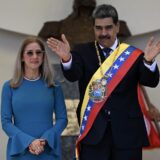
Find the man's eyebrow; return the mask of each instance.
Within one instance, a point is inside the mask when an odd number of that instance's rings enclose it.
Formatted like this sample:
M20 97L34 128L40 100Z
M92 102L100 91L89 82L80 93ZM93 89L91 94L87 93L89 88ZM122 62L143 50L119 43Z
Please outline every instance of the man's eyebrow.
M101 25L95 25L95 27L96 27L109 28L113 26L112 24L110 25L103 26Z

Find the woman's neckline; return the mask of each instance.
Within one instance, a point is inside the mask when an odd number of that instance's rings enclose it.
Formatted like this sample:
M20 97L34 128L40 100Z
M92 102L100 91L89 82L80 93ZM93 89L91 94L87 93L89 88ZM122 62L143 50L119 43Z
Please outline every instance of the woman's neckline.
M41 75L36 78L34 79L27 78L25 75L24 78L25 80L32 81L36 81L40 79L41 77Z

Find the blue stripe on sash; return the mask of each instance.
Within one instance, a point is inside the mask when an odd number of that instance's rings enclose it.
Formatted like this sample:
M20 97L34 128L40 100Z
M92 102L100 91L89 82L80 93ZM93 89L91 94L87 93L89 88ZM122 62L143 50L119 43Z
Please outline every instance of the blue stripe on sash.
M136 48L132 46L129 46L116 60L113 64L108 70L105 74L108 78L107 79L107 83L109 83L117 72L118 72L119 67L120 68L130 55ZM93 106L94 106L94 102L90 99L89 100L83 116L82 123L80 129L80 133L79 138L82 135L85 129L87 122L89 116Z

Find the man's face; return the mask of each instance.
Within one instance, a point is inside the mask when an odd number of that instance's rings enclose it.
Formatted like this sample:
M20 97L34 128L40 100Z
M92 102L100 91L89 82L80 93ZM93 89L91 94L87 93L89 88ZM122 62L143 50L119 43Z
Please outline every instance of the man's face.
M117 34L119 31L119 23L115 24L114 25L113 20L110 16L109 18L101 18L101 19L99 18L95 19L94 29L95 37L95 38L98 42L98 43L104 47L111 47L114 43L117 36Z

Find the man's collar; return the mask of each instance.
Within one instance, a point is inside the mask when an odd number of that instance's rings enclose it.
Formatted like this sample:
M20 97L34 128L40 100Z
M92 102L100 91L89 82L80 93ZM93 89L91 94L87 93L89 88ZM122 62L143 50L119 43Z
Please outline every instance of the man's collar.
M114 43L110 48L114 51L117 47L118 45L118 40L117 37Z
M114 43L110 48L113 50L115 50L117 48L118 44L118 40L117 37ZM99 44L100 48L103 49L104 47Z

